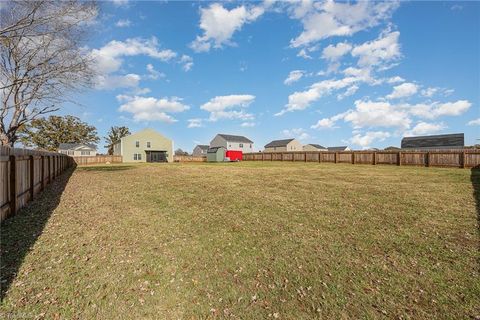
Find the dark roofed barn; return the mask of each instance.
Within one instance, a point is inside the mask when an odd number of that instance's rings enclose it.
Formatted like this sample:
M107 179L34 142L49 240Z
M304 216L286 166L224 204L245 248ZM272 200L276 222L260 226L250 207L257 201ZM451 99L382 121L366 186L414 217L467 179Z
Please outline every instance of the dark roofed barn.
M418 150L427 149L460 149L464 148L464 133L459 133L457 134L431 135L429 136L404 137L401 142L401 149L413 149Z

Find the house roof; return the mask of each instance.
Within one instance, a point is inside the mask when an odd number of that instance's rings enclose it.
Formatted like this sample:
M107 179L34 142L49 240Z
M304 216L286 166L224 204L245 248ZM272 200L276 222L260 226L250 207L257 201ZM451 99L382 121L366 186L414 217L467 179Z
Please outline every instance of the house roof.
M295 139L284 139L282 140L274 140L269 143L266 146L265 144L265 148L279 147L283 147L289 145L287 144L294 140Z
M243 136L232 135L226 134L218 134L218 136L219 136L226 140L226 141L244 143L254 143L251 140Z
M208 150L209 149L209 145L197 145L196 147L200 148L202 150Z
M337 146L335 147L328 147L327 149L330 151L345 151L347 148L347 146Z
M60 143L58 149L63 150L72 150L77 149L80 147L84 146L93 150L96 150L96 146L92 144L76 143Z
M207 153L215 153L219 150L217 149L225 149L225 147L221 146L219 147L214 147L208 148Z
M321 145L317 144L307 144L314 147L318 149L327 149L327 148Z
M452 147L464 147L464 133L459 133L457 134L431 135L429 136L404 137L401 142L401 148L432 148L439 147L437 148Z

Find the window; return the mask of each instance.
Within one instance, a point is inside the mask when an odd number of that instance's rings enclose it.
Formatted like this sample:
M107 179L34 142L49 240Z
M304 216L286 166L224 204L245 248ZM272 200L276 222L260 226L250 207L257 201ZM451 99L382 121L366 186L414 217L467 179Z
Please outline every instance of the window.
M90 151L81 151L81 155L90 155Z
M239 145L240 148L243 148L243 144L241 142Z
M68 150L67 153L67 155L74 155L74 151L72 150Z
M139 141L136 141L135 144L135 145L138 149L140 145Z
M151 143L148 141L146 144L147 148L151 148Z
M143 155L139 154L138 155L138 160L142 160L142 157L141 156Z
M250 144L250 148L252 148L252 144Z
M141 154L134 153L133 158L135 160L141 160Z

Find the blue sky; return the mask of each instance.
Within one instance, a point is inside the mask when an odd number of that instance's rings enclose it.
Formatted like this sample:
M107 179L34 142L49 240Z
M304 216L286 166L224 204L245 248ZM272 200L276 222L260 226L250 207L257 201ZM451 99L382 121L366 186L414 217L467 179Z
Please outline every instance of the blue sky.
M95 87L78 95L79 105L65 105L60 113L76 115L96 127L103 138L111 125L126 125L133 132L149 126L173 139L176 147L191 151L197 143L208 143L216 133L242 134L253 140L257 150L273 139L296 137L304 143L318 143L326 146L347 145L355 149L374 147L399 146L402 136L465 132L466 145L477 143L480 136L480 2L308 2L150 2L115 1L101 3L97 20L91 27L91 39L87 49L95 60L98 75L95 80Z

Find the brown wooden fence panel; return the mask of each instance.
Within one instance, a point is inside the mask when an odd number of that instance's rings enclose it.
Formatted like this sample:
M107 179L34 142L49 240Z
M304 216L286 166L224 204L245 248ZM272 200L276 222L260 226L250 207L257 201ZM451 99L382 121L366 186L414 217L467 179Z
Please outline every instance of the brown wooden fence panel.
M184 156L174 155L174 162L206 162L207 160L208 159L204 156Z
M314 152L310 151L306 152L289 152L247 153L243 154L243 161L279 161L302 162L324 162L379 165L377 164L398 165L452 167L465 168L480 167L480 150L462 149L456 149L452 150L442 150L422 151L402 150L397 152L391 151L359 151L337 152Z
M88 165L101 164L118 163L122 163L122 156L118 155L98 155L96 156L81 156L73 157L73 161L78 165Z
M62 172L73 164L71 157L55 153L24 149L10 148L4 146L0 146L0 222L9 216L13 215L20 209L26 205L35 195L43 190L44 185L51 182L54 176L59 176Z

